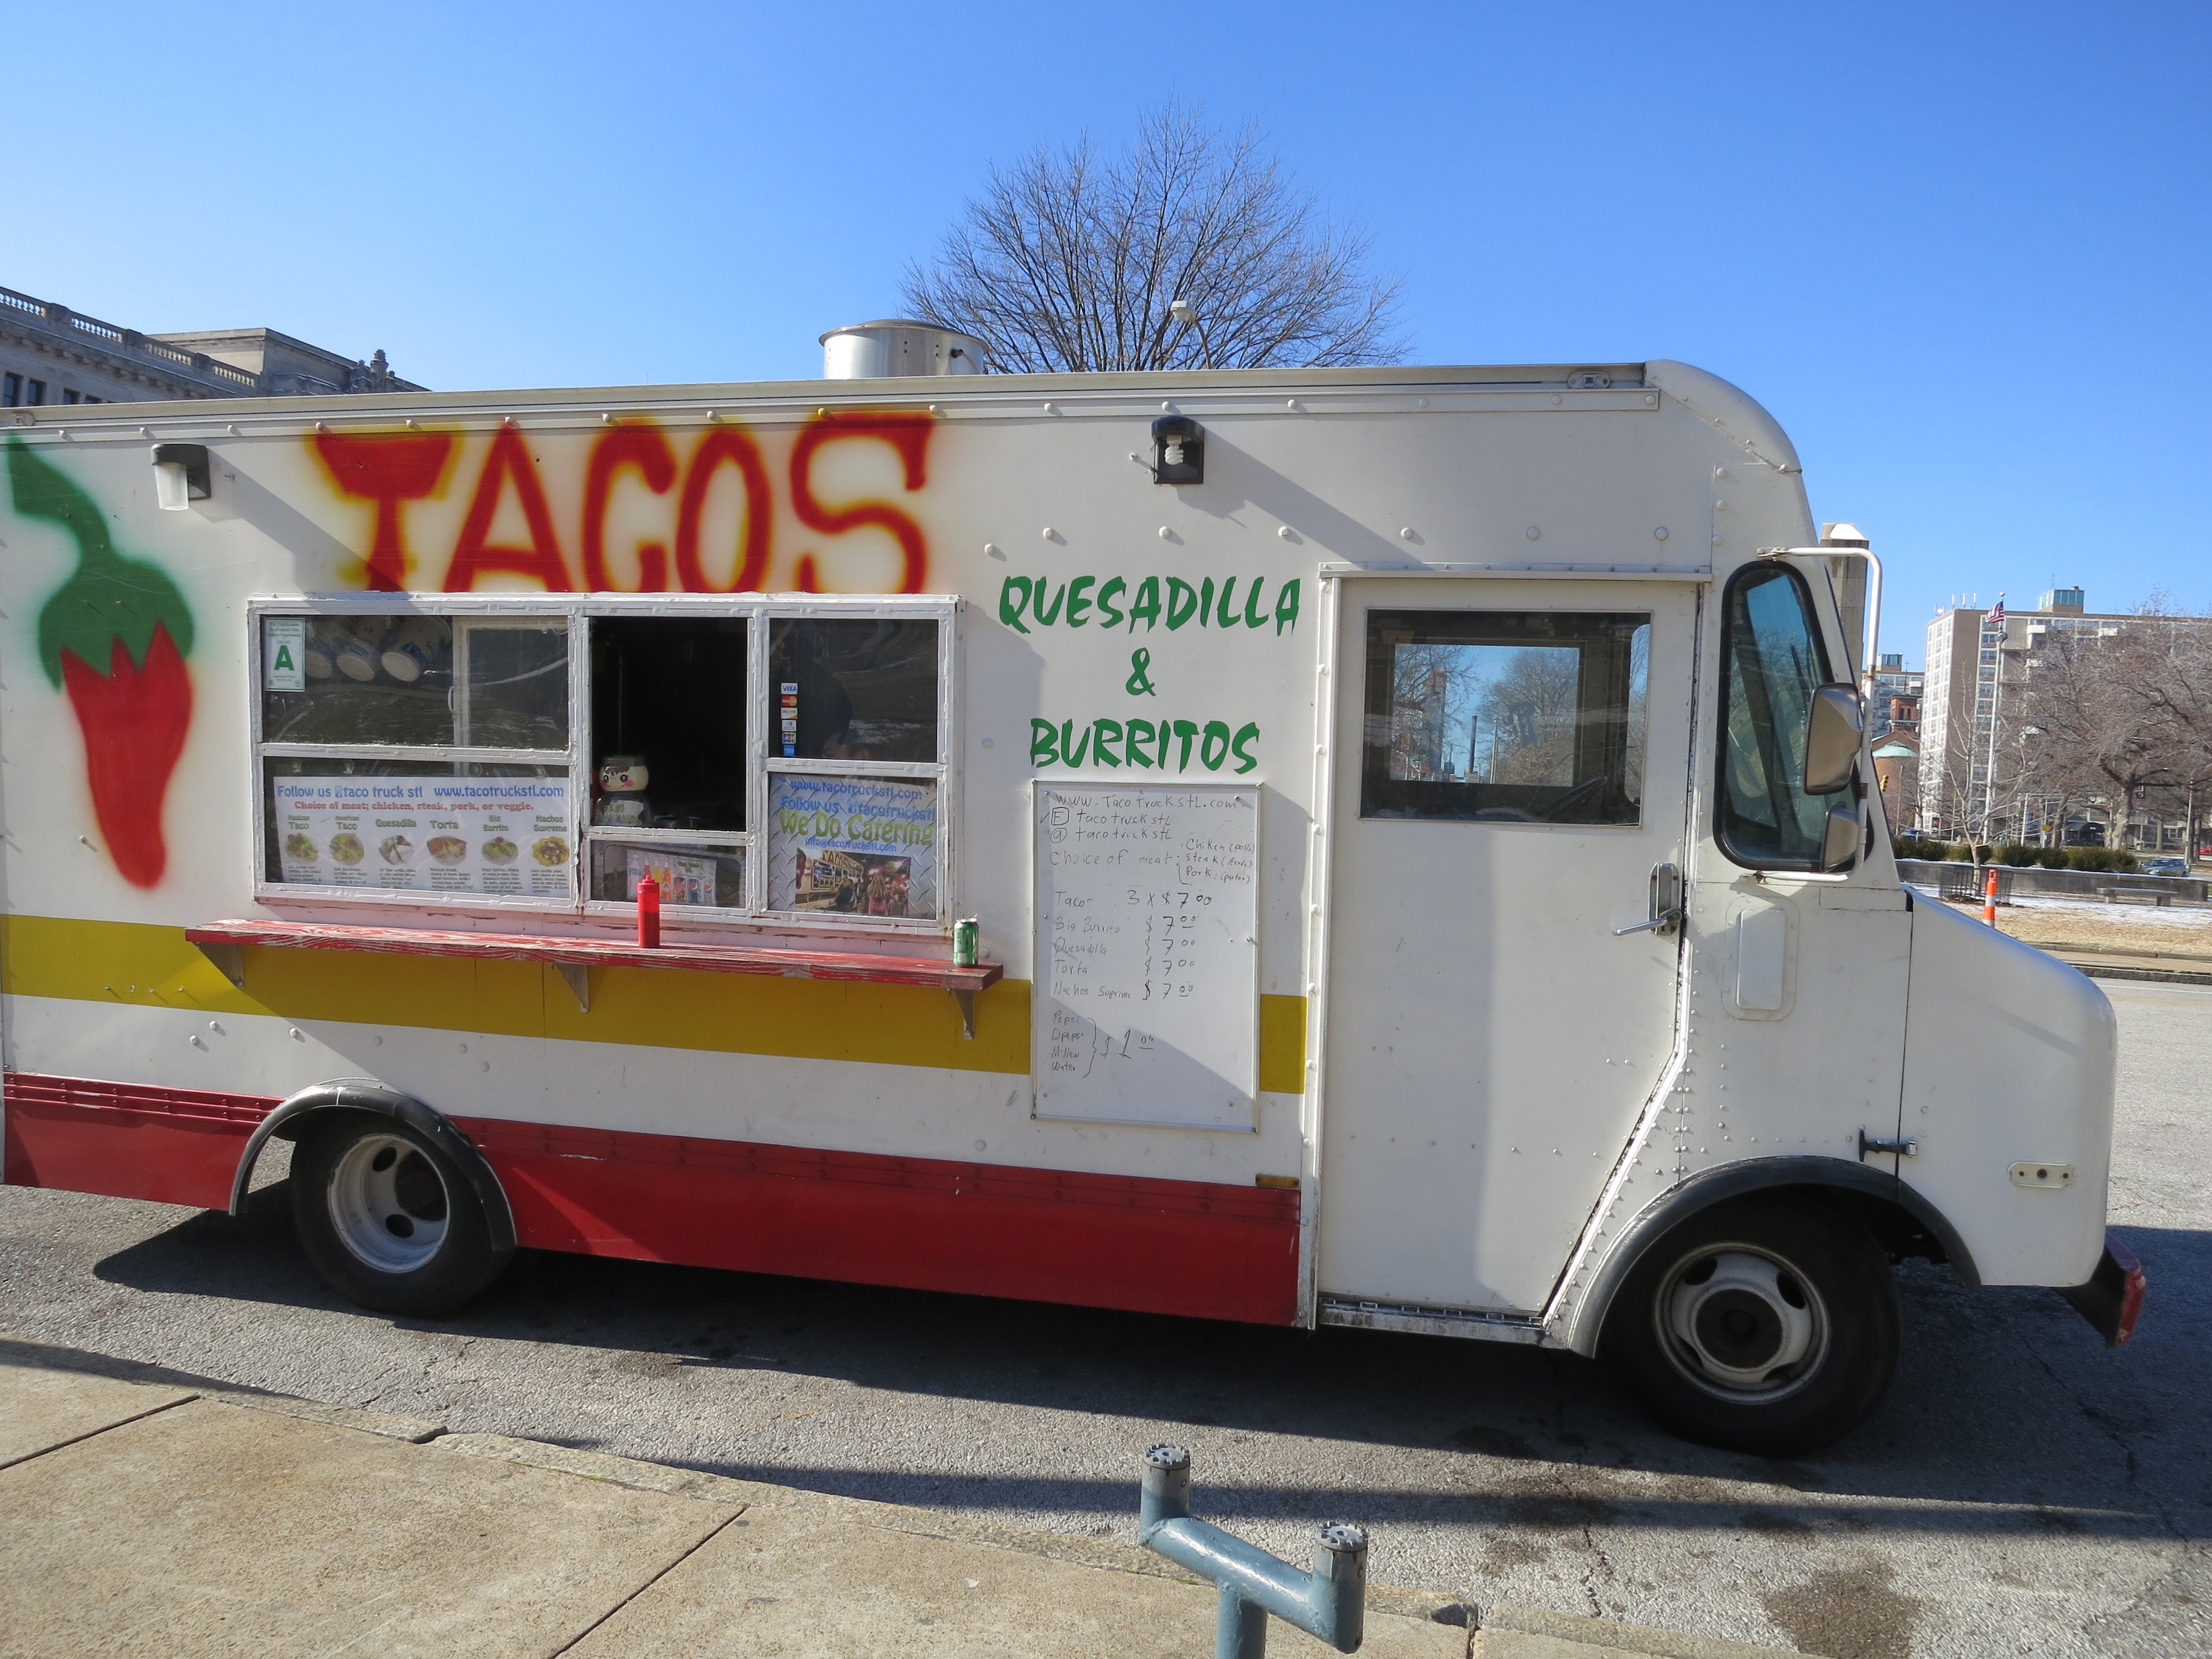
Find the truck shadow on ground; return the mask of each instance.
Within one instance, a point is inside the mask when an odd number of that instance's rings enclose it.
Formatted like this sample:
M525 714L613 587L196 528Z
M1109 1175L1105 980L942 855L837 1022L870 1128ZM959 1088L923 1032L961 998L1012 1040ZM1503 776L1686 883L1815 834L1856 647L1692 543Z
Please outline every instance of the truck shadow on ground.
M1652 1425L1601 1367L1569 1353L1348 1331L1301 1332L616 1261L526 1254L507 1277L471 1307L439 1322L392 1321L347 1305L316 1279L291 1236L285 1184L257 1192L243 1221L205 1212L104 1258L96 1276L141 1292L254 1303L471 1340L574 1350L579 1375L615 1374L640 1389L762 1372L938 1400L1104 1416L1129 1422L1131 1440L1171 1436L1193 1446L1207 1513L1231 1518L1352 1514L1371 1522L1475 1520L1534 1528L1742 1527L1780 1535L1837 1523L1916 1533L2176 1538L2202 1534L2198 1479L2212 1437L2201 1380L2212 1367L2212 1234L2127 1229L2152 1275L2154 1297L2136 1343L2113 1354L2049 1291L1961 1291L1948 1271L1911 1262L1901 1268L1906 1357L1893 1391L1874 1419L1836 1446L1785 1462L1687 1445ZM725 1474L894 1503L1121 1516L1133 1506L1133 1480L925 1472L808 1460L804 1447L741 1434L664 1460ZM1355 1443L1377 1478L1358 1484L1239 1479L1291 1441ZM506 1431L620 1453L617 1441L513 1425Z

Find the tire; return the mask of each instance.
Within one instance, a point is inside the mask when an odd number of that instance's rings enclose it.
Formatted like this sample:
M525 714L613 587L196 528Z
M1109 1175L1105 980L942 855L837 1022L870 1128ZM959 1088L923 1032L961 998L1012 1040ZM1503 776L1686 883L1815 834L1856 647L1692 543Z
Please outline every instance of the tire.
M374 1113L348 1111L318 1115L295 1146L289 1179L295 1228L302 1247L325 1282L349 1301L377 1311L422 1316L449 1313L482 1291L500 1274L513 1253L495 1250L481 1201L465 1174L426 1137L397 1119Z
M1771 1457L1796 1455L1835 1442L1864 1420L1879 1406L1894 1375L1900 1340L1897 1289L1887 1257L1871 1235L1837 1206L1815 1197L1759 1197L1723 1204L1692 1216L1648 1248L1631 1271L1607 1316L1599 1356L1626 1377L1653 1418L1673 1432L1698 1443Z

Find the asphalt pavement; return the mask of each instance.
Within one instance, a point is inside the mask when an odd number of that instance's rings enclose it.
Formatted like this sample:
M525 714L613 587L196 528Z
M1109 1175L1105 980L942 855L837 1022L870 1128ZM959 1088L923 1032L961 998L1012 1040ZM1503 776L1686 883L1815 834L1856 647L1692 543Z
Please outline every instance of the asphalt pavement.
M0 1188L0 1322L16 1335L290 1395L752 1480L1073 1534L1127 1539L1133 1528L1133 1448L1170 1436L1192 1447L1197 1510L1280 1553L1297 1553L1314 1519L1356 1518L1373 1528L1376 1580L1856 1659L1947 1655L2166 1655L2212 1650L2212 1111L2198 1079L2212 1044L2212 989L2107 981L2122 1024L2121 1079L2112 1220L2144 1260L2153 1291L2136 1342L2113 1354L2050 1291L1959 1290L1942 1269L1905 1269L1905 1362L1887 1404L1831 1451L1784 1464L1693 1448L1660 1434L1600 1369L1569 1355L1364 1333L1274 1331L610 1261L534 1257L463 1315L432 1324L364 1315L324 1290L291 1241L282 1180L260 1190L246 1221L149 1204Z

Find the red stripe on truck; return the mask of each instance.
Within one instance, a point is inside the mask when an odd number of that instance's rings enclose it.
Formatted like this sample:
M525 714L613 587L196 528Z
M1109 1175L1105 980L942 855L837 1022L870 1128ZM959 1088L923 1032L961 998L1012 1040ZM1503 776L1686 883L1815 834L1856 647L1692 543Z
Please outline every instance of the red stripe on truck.
M457 1117L456 1127L483 1152L507 1194L523 1245L580 1254L1260 1323L1295 1321L1300 1194L1296 1190L1043 1170ZM6 1077L6 1182L222 1209L246 1138L277 1102L267 1097L12 1073Z
M56 1188L219 1209L228 1207L234 1173L246 1139L277 1102L267 1097L155 1087L11 1073L5 1079L4 1178L7 1184Z
M1262 1323L1295 1321L1299 1197L1296 1191L819 1151L678 1137L455 1119L486 1154L508 1195L522 1243L550 1249L746 1271Z

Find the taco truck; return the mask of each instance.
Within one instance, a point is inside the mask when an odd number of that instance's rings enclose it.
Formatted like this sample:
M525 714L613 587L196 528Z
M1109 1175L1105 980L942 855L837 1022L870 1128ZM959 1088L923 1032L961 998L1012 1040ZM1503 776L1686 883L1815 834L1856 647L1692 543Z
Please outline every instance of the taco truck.
M1859 724L1871 555L1818 541L1790 441L1751 398L1684 363L1050 375L985 374L980 343L915 323L833 331L823 381L458 395L425 393L2 410L0 790L7 1182L240 1212L269 1140L291 1142L289 1192L302 1247L334 1289L368 1308L425 1316L458 1308L525 1248L1286 1326L1338 1326L1562 1347L1616 1364L1663 1423L1705 1441L1778 1453L1833 1439L1874 1409L1898 1357L1897 1259L1946 1261L1965 1284L2057 1287L2114 1343L2134 1327L2142 1270L2105 1231L2115 1038L2107 1001L2080 973L1900 885Z

